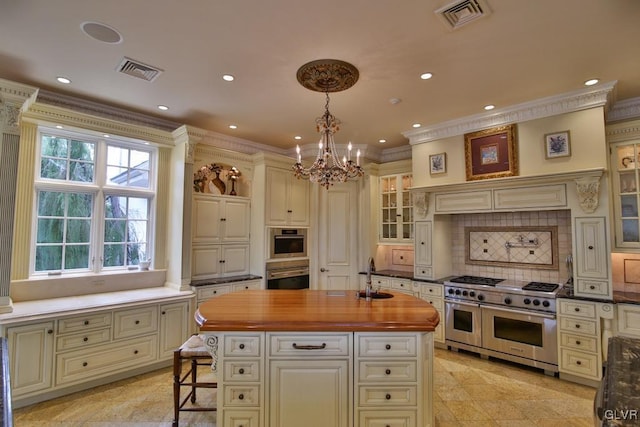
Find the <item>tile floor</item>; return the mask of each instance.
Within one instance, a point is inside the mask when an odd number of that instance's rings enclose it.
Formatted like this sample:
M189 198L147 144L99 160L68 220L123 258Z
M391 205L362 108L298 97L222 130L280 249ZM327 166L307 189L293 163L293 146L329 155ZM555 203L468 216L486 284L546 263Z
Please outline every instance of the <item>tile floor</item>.
M592 426L592 405L595 389L546 376L538 371L502 362L482 359L474 355L437 349L434 370L434 406L437 427L526 426ZM80 426L99 427L121 426L169 427L173 418L172 407L171 368L165 368L157 371L104 386L27 407L14 410L14 427ZM181 427L215 427L215 412L181 413ZM212 390L201 390L198 400L207 399L207 393L216 393Z

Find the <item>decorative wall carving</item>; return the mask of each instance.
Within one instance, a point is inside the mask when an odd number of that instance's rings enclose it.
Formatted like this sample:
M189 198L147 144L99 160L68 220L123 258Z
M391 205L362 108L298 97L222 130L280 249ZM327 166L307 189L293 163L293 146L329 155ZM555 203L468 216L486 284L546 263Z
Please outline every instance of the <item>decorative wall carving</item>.
M584 212L589 214L594 212L597 208L599 204L599 194L600 176L589 176L575 179L578 198L581 207Z
M413 205L416 209L415 214L423 219L427 215L429 206L429 193L424 191L418 192L412 192L413 201Z

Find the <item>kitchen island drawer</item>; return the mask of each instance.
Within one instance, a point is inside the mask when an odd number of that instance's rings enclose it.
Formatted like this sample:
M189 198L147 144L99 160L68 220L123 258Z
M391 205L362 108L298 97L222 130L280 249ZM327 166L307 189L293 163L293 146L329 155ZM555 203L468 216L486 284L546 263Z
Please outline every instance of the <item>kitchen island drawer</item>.
M89 346L102 343L109 342L111 338L111 328L107 328L91 330L75 334L61 335L56 338L56 351L64 351L76 348Z
M595 303L591 303L583 301L561 299L560 302L560 308L559 312L560 314L594 319L596 316L596 307Z
M235 334L224 335L224 357L260 357L262 354L262 334L243 334L239 333Z
M100 313L90 313L79 316L72 317L61 319L57 321L57 330L58 334L70 333L103 327L110 326L112 321L112 316L111 312L104 312Z
M348 357L350 348L351 335L342 333L331 334L323 333L310 333L302 335L298 334L280 334L275 333L268 334L269 346L269 353L271 357L288 357L292 356L299 357L334 356Z
M359 377L359 382L396 382L400 381L405 382L412 382L417 380L417 363L415 360L411 361L395 361L381 362L368 360L366 361L360 361L358 369Z
M415 356L417 353L416 335L403 335L399 333L396 334L380 335L362 333L357 335L358 345L358 349L357 353L358 357L400 357Z
M561 331L576 332L592 335L595 335L597 330L596 322L582 319L571 318L565 317L559 317L560 329Z
M369 406L369 405L381 407L392 406L403 406L416 405L416 399L417 393L416 386L359 386L359 402L360 406Z
M260 410L224 410L222 419L224 420L221 426L230 427L260 427Z
M260 360L227 360L224 365L224 370L223 377L225 382L256 382L260 380Z
M158 309L156 305L118 311L114 312L114 339L118 339L131 337L158 331Z
M224 403L225 407L238 406L260 406L260 385L240 385L234 384L232 385L224 385L223 389Z
M359 427L409 427L416 426L416 412L408 410L376 411L370 410L359 411Z
M560 334L560 345L564 347L570 347L582 351L597 352L597 341L595 337L591 337L571 334L572 333L562 332Z
M560 355L560 365L562 370L566 372L589 377L598 378L599 374L598 370L602 369L598 362L598 355L564 348L561 348Z

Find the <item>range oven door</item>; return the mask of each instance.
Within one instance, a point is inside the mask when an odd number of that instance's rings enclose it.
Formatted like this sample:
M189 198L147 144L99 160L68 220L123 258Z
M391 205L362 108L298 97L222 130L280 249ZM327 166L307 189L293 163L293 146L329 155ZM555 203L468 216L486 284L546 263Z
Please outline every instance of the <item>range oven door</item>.
M445 333L446 341L452 341L476 347L481 347L482 343L480 306L474 303L446 300L445 327Z
M493 306L482 305L483 342L484 348L507 354L550 364L557 365L557 350L556 317L551 313L547 314L523 310L511 309Z

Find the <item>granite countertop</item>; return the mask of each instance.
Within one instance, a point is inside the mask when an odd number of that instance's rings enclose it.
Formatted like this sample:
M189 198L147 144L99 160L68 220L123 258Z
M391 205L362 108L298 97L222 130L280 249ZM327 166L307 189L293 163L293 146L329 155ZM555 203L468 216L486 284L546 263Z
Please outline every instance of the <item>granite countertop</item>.
M384 276L386 277L399 278L429 283L436 283L443 284L443 279L431 279L415 278L412 271L406 271L386 269L387 270L377 270L371 273L373 275ZM366 274L366 272L360 272L360 274Z
M231 276L218 278L204 279L196 280L192 281L190 285L196 287L201 286L222 284L234 282L238 282L245 281L262 279L262 276L249 274L247 275Z
M629 338L618 336L609 339L607 367L604 380L602 406L604 419L603 426L637 426L640 420L640 339ZM626 420L623 415L627 414Z
M565 285L556 295L557 298L564 298L580 300L599 302L606 302L610 303L612 302L618 304L624 303L629 304L636 304L640 305L640 293L620 291L613 290L613 299L612 301L600 299L583 297L581 296L575 296L573 292L573 287Z

